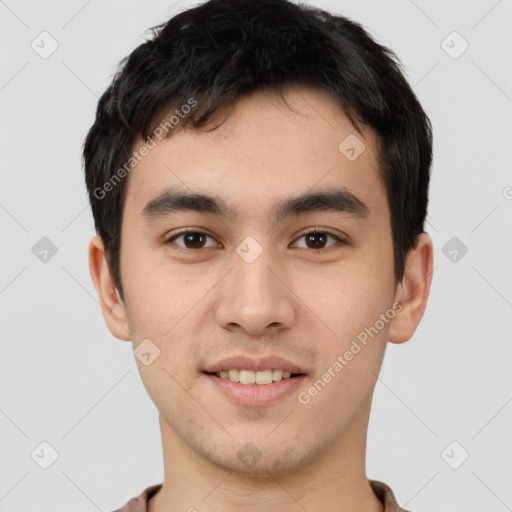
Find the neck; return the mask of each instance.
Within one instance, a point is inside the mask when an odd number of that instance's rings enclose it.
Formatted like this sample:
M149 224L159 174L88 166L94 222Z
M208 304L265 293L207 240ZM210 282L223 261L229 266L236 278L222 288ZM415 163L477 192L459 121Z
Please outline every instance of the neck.
M266 476L251 476L223 469L189 447L160 416L160 422L164 455L164 483L159 492L149 501L148 512L192 511L213 512L237 512L241 510L252 512L265 512L272 509L288 512L303 510L314 512L329 510L383 512L383 505L373 492L365 473L366 440L369 412L369 407L343 436L325 450L293 473L275 474L268 472Z

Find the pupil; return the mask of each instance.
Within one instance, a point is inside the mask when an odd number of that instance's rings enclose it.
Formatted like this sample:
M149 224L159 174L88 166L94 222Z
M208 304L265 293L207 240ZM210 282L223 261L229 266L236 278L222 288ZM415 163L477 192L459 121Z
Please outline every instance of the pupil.
M186 244L190 243L190 246L191 244L193 248L201 248L201 241L204 243L204 240L198 240L205 236L204 235L200 233L188 233L186 236Z
M312 248L318 248L318 243L320 238L320 245L322 245L322 242L325 243L326 237L325 233L312 233L310 234L309 235L308 240L313 242L314 247Z

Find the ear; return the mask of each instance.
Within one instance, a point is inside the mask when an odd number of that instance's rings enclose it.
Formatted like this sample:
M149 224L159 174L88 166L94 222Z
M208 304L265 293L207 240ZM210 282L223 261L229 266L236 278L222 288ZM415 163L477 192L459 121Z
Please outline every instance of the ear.
M125 306L114 283L114 281L107 262L107 258L103 242L100 236L94 236L89 245L89 267L91 276L98 295L104 318L109 329L114 336L125 341L130 341L130 334L126 316L126 311Z
M422 318L425 310L431 286L433 267L433 249L432 240L426 233L418 235L415 247L409 251L406 263L404 275L395 292L395 301L402 305L391 322L388 334L388 341L399 344L407 341L411 338Z

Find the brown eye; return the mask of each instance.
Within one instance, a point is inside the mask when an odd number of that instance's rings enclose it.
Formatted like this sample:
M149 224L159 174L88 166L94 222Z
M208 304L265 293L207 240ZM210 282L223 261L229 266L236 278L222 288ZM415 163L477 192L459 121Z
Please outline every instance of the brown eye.
M306 244L310 244L313 246L308 248L316 249L323 248L325 245L327 241L328 236L324 233L319 233L316 232L305 235L306 239Z
M183 238L183 244L176 244L181 248L185 249L196 250L203 249L209 247L216 246L215 242L211 236L203 232L198 231L186 230L188 231L183 231L174 235L168 240L164 243L169 244L180 238ZM209 246L204 245L209 237L214 242Z
M341 244L345 243L340 238L333 234L328 232L318 230L314 230L305 234L298 238L298 240L305 239L305 248L311 250L320 250L328 248L335 244L326 245L329 238L333 239Z

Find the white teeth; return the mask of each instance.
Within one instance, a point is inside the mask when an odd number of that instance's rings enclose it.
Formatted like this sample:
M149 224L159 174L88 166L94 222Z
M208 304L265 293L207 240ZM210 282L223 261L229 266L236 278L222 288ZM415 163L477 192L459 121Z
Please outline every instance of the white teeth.
M239 374L240 374L239 370L235 369L233 369L228 371L229 379L230 380L234 382L239 382Z
M270 370L265 370L263 371L259 371L255 373L255 380L257 384L269 384L273 382L272 375L272 371Z
M228 379L234 382L244 384L254 384L254 383L262 385L269 384L285 379L290 378L291 372L280 369L270 369L258 371L231 369L228 371L221 371L216 373L216 376L224 379Z
M256 374L254 371L244 370L240 370L239 377L240 383L243 384L254 384L256 380Z
M283 375L283 370L277 369L279 370L273 370L272 373L272 380L274 381L278 381L282 379Z

